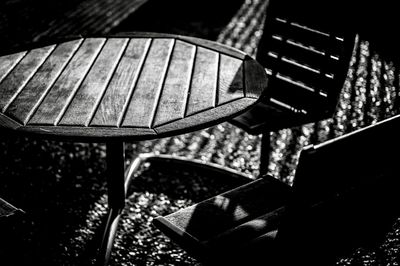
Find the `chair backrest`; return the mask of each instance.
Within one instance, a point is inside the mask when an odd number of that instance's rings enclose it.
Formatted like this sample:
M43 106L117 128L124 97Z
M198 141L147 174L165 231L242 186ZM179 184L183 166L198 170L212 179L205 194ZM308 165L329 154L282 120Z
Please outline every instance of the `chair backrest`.
M283 219L278 229L277 237L278 243L284 246L281 250L289 250L299 256L309 257L312 252L314 259L318 255L320 260L325 260L328 256L335 256L361 244L365 245L374 241L380 242L400 214L398 206L400 183L398 167L398 158L394 154L400 147L400 114L378 123L320 144L308 146L301 151L299 163L296 171L292 197L287 206L287 214ZM303 245L306 237L310 245Z
M316 202L330 197L339 193L348 191L355 187L370 184L375 182L382 177L398 172L398 158L392 154L400 148L400 114L377 123L342 136L319 144L306 146L301 152L292 188L298 199L300 198L307 202Z
M268 88L265 93L269 104L297 113L306 115L310 120L316 120L331 116L336 106L347 72L354 45L355 35L351 27L347 25L347 17L342 10L342 3L336 2L334 8L324 1L308 0L302 1L285 0L281 1L272 1L267 8L263 35L259 44L256 58L265 68L270 77Z

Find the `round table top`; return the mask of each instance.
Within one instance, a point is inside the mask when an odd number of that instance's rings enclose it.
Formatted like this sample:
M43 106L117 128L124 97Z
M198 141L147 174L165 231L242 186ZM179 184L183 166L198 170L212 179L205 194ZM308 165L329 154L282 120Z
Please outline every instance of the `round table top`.
M267 84L267 77L263 67L250 57L240 51L218 43L196 38L173 35L149 33L134 33L116 36L80 38L61 41L0 56L0 127L22 132L51 136L105 139L112 138L148 139L179 134L210 126L226 120L246 109L256 102Z

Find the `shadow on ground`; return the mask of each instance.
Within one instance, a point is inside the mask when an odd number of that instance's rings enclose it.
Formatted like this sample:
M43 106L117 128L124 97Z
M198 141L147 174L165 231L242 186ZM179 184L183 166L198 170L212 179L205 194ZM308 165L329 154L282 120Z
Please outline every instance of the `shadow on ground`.
M2 179L0 195L13 204L24 210L25 214L16 216L1 221L0 257L2 266L31 265L33 261L38 265L90 265L93 261L94 251L97 247L98 235L106 209L105 182L104 147L96 144L78 144L42 141L13 136L3 136L1 141L0 166L0 175ZM133 182L130 188L130 194L123 215L113 254L113 261L111 265L141 265L151 257L155 264L173 264L177 262L188 265L196 263L188 255L167 239L158 230L152 230L151 219L157 216L166 214L242 184L244 180L232 180L231 176L224 176L206 171L198 171L179 165L175 167L161 163L144 164L141 173Z
M117 27L113 29L113 32L121 32L138 31L157 32L179 34L215 40L220 32L228 23L243 3L243 0L221 1L206 0L202 1L196 1L174 0L170 1L158 0L151 0Z

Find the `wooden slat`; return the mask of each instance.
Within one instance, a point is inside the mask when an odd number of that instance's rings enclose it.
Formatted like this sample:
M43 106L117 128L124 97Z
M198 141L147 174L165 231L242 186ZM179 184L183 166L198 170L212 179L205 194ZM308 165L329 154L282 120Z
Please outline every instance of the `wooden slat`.
M164 87L160 99L153 125L156 126L184 117L184 113L185 109L187 96L190 84L191 77L194 61L195 50L196 50L195 46L185 43L181 41L177 41L175 45L169 68L164 85Z
M272 27L274 27L274 32L279 36L281 36L285 39L293 41L293 42L302 44L303 46L310 47L318 51L325 52L328 48L330 54L336 54L340 53L341 48L343 44L343 41L331 37L330 34L334 34L328 30L322 33L322 34L307 28L301 27L296 23L292 24L276 21Z
M240 98L242 99L235 100L227 104L221 105L211 109L203 111L176 121L154 128L158 134L168 134L170 135L179 133L182 129L188 131L188 129L193 130L205 127L216 123L225 121L232 116L246 108L255 103L256 99L248 98Z
M254 98L258 99L263 91L263 90L267 88L268 82L267 74L266 73L263 67L255 61L248 57L244 62L245 70L245 87L246 97Z
M329 38L329 33L320 34L314 31L306 30L303 28L291 25L292 21L287 22L286 19L282 19L278 18L277 20L273 21L271 27L274 27L274 32L280 35L282 34L284 39L293 39L307 46L314 46L318 50L324 52L325 43Z
M223 54L220 55L219 70L219 75L218 98L217 96L218 101L217 105L223 104L228 102L239 98L244 97L243 67L243 61Z
M17 53L3 56L0 57L0 83L7 75L15 66L22 58L26 53L27 52L19 52L21 53Z
M289 77L294 80L299 81L303 83L312 88L323 89L328 84L333 81L331 76L327 76L322 73L320 69L317 70L301 64L303 62L297 62L285 57L281 58L277 58L277 55L271 55L269 58L269 63L267 67L274 69L283 75Z
M219 53L228 55L228 56L236 58L242 60L245 58L246 54L242 51L232 47L223 44L208 40L193 37L183 36L179 36L178 38L185 41L195 44L197 46L206 48L215 51Z
M110 126L119 127L123 114L126 108L134 86L138 78L139 74L150 44L151 40L147 38L141 39L132 39L130 42L112 79L93 119L91 123L92 126Z
M57 123L74 94L89 70L105 41L105 38L91 38L85 40L74 56L44 99L31 119L28 124L56 125Z
M291 187L284 183L277 180L270 176L266 176L205 200L163 217L162 225L160 229L165 232L172 229L177 231L170 233L176 233L175 237L182 238L187 234L193 238L188 241L200 241L195 244L201 244L208 247L217 248L224 248L228 245L240 245L241 240L245 241L257 237L251 234L257 232L256 228L249 230L239 232L240 226L244 226L246 222L254 221L258 219L265 221L264 226L272 226L267 221L271 222L271 216L267 215L288 203L292 192ZM230 244L228 240L233 240ZM235 238L241 236L241 239ZM160 220L159 216L156 220ZM246 231L249 235L245 235Z
M154 37L144 36L135 37L84 38L38 49L20 55L4 63L2 70L5 77L0 83L1 93L8 88L5 84L18 84L4 108L5 112L0 112L0 126L18 131L71 140L98 141L111 137L138 140L169 136L198 129L225 121L257 101L260 91L265 87L266 77L263 68L249 57L236 57L236 52L228 53L230 47L225 47L220 52L218 43L200 42L196 39L185 40L179 36L169 36ZM46 56L32 56L35 52L39 54L47 50ZM249 81L254 78L260 78L258 84ZM247 79L244 75L251 75L251 79Z
M216 104L216 96L218 77L218 66L219 56L216 52L200 47L198 47L196 55L195 64L193 72L193 75L187 107L186 115L190 115L194 113L214 107Z
M12 119L5 115L1 113L0 114L0 128L10 129L15 130L22 126L21 124Z
M85 79L78 90L60 122L59 125L74 125L87 126L90 122L104 91L110 80L128 42L128 38L113 38L108 39L102 50Z
M285 43L283 43L283 39L276 36L272 36L270 42L270 51L278 53L284 49L284 54L289 57L301 62L303 62L308 65L315 68L319 68L321 66L326 66L327 71L334 71L334 69L338 67L339 63L338 60L325 55L325 52L321 52L294 42L293 40L289 40Z
M7 115L15 119L21 123L25 124L36 107L45 94L52 85L81 43L81 39L60 44L47 59L32 78L23 89L21 92L9 106L6 111Z
M104 127L92 127L70 126L49 126L37 125L31 126L29 125L24 127L19 128L25 132L38 134L46 136L50 138L59 137L63 139L78 141L99 141L110 140L111 137L118 138L128 139L130 138L134 140L143 139L153 139L157 137L156 133L154 130L147 128L126 128Z
M124 120L121 126L128 127L150 127L161 90L163 85L164 79L168 66L168 64L174 43L174 39L155 39L152 43L149 53L143 67L142 71L135 89Z
M290 106L295 109L309 111L316 109L317 107L326 105L328 102L327 98L320 95L302 86L294 81L282 76L278 73L277 77L273 79L271 86L274 86L275 90L271 91L271 97L281 102Z
M0 85L0 109L3 113L13 99L17 96L20 91L25 85L55 47L54 45L32 50L31 50L12 71L3 81Z
M143 32L123 32L116 35L120 37L139 38L148 38L161 39L163 38L180 40L187 43L197 46L205 48L237 58L243 60L247 55L242 51L233 47L216 42L200 38L165 33Z

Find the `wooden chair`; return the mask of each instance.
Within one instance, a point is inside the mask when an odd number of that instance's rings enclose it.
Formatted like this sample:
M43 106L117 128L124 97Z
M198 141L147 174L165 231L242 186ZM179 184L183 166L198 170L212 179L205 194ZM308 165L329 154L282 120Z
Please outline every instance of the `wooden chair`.
M251 109L243 114L234 118L231 123L254 135L263 134L261 147L260 174L266 174L268 165L270 148L270 132L314 122L331 117L334 113L343 84L346 77L355 39L355 35L348 23L341 5L334 6L330 5L328 11L325 3L320 3L314 0L302 1L282 0L284 1L270 1L266 11L264 31L257 50L256 60L264 66L269 77L269 84L261 101Z
M156 218L153 223L164 233L201 262L207 265L328 265L341 256L361 246L380 243L400 214L398 203L400 199L397 159L391 152L400 149L400 115L318 145L309 145L302 150L292 188L271 177L261 178L168 215Z

